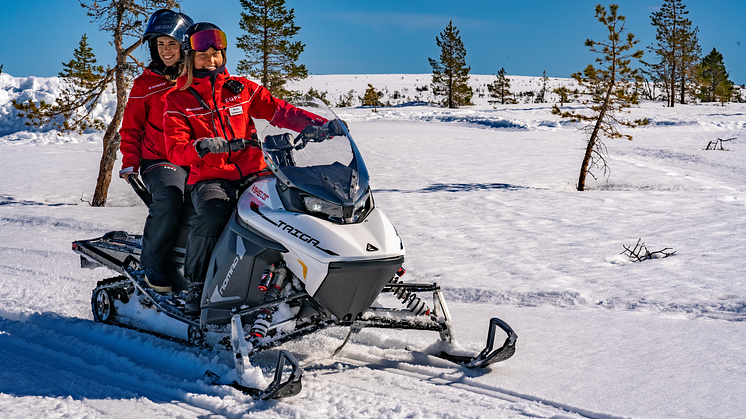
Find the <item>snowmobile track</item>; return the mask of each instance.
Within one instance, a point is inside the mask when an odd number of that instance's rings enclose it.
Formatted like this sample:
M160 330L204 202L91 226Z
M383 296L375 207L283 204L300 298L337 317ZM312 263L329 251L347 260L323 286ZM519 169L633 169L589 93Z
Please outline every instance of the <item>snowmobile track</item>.
M556 414L569 415L575 415L580 418L603 419L620 419L624 417L610 414L594 412L586 409L534 396L523 394L487 384L481 383L474 379L464 376L454 379L447 377L445 373L432 371L435 369L442 369L448 362L420 352L412 352L413 362L392 360L368 354L357 353L353 355L338 355L330 360L351 365L369 368L418 379L431 384L456 388L463 390L513 403L525 403L556 411ZM463 368L452 364L447 367L453 371L459 371ZM312 366L302 366L308 371L314 370Z
M152 361L148 365L137 358L137 354L128 353L129 344L126 348L118 348L106 339L89 339L92 335L71 333L71 329L91 328L89 321L81 320L69 321L45 315L32 315L24 321L11 320L0 317L0 358L8 360L19 360L18 365L43 364L39 369L55 370L54 376L69 376L70 383L50 384L50 388L61 385L69 386L71 390L83 387L87 383L96 383L91 397L85 392L85 398L98 398L103 391L105 397L120 398L146 397L151 401L162 405L177 416L188 412L187 416L208 417L214 414L223 417L227 413L198 400L201 395L221 397L215 394L206 393L199 383L190 377L179 376L179 372L169 371L167 365L159 369L157 361Z

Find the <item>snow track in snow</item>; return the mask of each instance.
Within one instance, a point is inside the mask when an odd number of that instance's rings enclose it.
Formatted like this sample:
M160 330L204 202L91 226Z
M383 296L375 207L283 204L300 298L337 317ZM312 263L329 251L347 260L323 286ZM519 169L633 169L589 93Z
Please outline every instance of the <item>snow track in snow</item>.
M347 354L336 357L337 361L390 373L414 378L433 385L450 387L493 398L508 402L514 405L515 410L527 414L531 412L539 417L566 418L580 417L598 419L618 419L622 417L592 411L562 403L520 393L482 383L459 373L461 369L447 362L420 352L411 352L413 362L392 360L359 352L352 354ZM433 367L433 363L438 364L440 367ZM490 372L486 369L483 373ZM418 365L417 361L423 362Z
M36 314L15 320L0 318L0 355L15 377L25 377L24 380L0 381L0 392L20 397L67 397L94 405L98 401L112 399L128 400L146 398L158 406L157 410L169 417L208 417L213 414L231 416L229 411L219 408L212 393L226 392L201 382L198 368L205 368L203 362L193 362L194 368L185 370L178 359L191 356L183 347L173 347L167 342L84 320L64 318L48 314ZM37 375L38 371L46 371L44 375ZM47 377L58 377L54 381ZM170 363L168 358L176 359Z

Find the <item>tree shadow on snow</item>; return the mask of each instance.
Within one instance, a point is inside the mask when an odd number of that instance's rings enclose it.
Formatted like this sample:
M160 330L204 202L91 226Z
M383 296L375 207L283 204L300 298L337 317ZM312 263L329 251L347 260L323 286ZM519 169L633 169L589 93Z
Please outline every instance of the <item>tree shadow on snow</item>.
M500 183L437 183L421 189L406 191L399 189L376 189L376 192L389 192L412 193L452 192L456 193L461 192L484 191L489 190L516 190L531 189L531 188L523 186Z
M75 205L74 204L62 203L53 203L39 202L24 200L18 200L8 195L0 195L0 206L7 205L35 206L48 206L50 207L65 206Z

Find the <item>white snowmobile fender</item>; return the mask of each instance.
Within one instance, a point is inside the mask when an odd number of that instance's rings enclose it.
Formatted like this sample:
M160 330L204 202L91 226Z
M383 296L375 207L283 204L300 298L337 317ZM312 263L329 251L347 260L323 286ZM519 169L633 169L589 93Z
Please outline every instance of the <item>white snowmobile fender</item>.
M393 225L380 209L373 208L363 222L352 224L338 224L309 215L286 211L283 206L276 190L276 177L257 181L244 193L239 201L237 212L241 221L253 229L273 239L289 250L291 254L284 254L285 261L292 272L303 281L309 294L313 296L327 275L329 263L373 260L404 256L405 252L402 242Z
M387 258L404 255L404 247L393 225L381 210L375 207L367 216L363 222L351 224L338 224L309 215L287 211L283 208L275 188L276 178L256 182L241 198L238 205L238 215L244 223L286 246L302 248L303 252L325 263L337 261L358 261ZM267 195L265 196L256 195L257 190Z

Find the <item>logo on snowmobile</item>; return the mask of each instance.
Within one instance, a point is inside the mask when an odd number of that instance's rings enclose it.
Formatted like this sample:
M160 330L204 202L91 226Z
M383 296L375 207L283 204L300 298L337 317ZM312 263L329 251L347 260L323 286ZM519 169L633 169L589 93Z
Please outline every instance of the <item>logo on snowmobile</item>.
M220 294L222 295L225 291L225 289L230 281L231 277L236 266L242 258L241 256L237 255L236 256L220 288Z
M245 247L241 236L236 236L236 255L220 287L215 288L210 299L211 302L217 302L236 299L240 299L240 296L234 296L224 297L223 295L230 281L236 266L242 259L245 253Z
M281 220L276 222L264 215L259 209L259 203L251 202L250 206L251 210L258 214L265 220L284 231L296 237L302 241L309 244L322 251L332 256L338 256L338 254L330 250L320 247L320 241L306 234Z
M373 245L369 243L368 243L366 247L366 251L372 252L373 251L378 251L379 249Z
M298 238L302 241L312 245L318 249L325 250L319 247L320 241L306 234L294 227L288 224L281 220L279 220L277 225L280 229L285 231L289 234L294 236Z
M261 190L254 184L251 191L259 198L263 201L265 201L269 198L268 194Z

